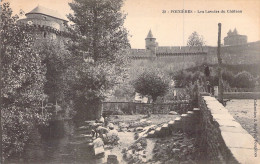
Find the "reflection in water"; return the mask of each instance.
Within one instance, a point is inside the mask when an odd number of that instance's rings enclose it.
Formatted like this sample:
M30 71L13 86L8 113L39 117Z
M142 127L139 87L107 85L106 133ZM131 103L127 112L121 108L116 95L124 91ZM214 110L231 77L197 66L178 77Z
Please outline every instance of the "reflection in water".
M52 164L68 163L81 164L79 163L95 164L106 163L108 155L116 155L120 163L124 163L121 151L123 148L127 147L134 142L134 132L119 132L120 144L112 148L105 147L105 155L93 158L93 153L84 140L74 137L78 135L78 133L75 129L77 127L73 121L69 120L70 121L61 121L51 122L49 126L44 128L40 128L39 132L35 131L32 135L32 139L28 143L23 154L21 156L9 161L9 162L14 163L18 163L45 164L54 163ZM82 125L84 123L78 123Z
M71 144L73 140L73 136L75 132L75 123L71 120L66 121L60 121L50 122L50 125L47 127L43 127L39 128L39 133L36 129L33 133L30 140L29 140L24 152L20 157L15 157L8 162L15 163L31 163L35 164L39 163L43 164L52 163L85 163L86 159L88 160L93 156L88 152L91 152L86 146L79 149L79 145ZM82 154L86 154L83 157Z

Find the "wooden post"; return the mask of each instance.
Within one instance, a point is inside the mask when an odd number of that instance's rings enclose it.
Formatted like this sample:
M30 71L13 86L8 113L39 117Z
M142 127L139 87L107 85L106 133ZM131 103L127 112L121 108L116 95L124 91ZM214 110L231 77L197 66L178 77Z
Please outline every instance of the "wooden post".
M1 58L2 54L0 54L0 164L4 163L3 162L3 154L2 149L3 151L2 136L2 129L3 131L2 124L2 110L3 106L2 103L3 105L2 98L2 88L3 84L2 79L2 71L3 67L2 66L2 62Z
M218 98L219 102L223 104L223 87L222 72L222 60L220 55L221 45L221 23L218 23L218 46L217 50L218 66L218 75L219 81L218 94Z
M3 131L2 124L2 110L3 106L2 95L2 90L3 86L2 77L3 76L2 73L3 68L2 59L3 51L1 48L0 57L0 164L4 163L3 162L3 154L2 149L3 151L2 136L2 129Z

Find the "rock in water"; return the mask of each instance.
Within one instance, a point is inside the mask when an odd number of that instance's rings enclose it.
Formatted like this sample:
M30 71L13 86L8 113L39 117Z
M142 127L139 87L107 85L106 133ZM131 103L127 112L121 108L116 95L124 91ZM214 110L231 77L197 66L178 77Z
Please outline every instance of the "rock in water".
M104 121L104 117L101 116L101 118L99 120L100 123L104 123L105 119Z

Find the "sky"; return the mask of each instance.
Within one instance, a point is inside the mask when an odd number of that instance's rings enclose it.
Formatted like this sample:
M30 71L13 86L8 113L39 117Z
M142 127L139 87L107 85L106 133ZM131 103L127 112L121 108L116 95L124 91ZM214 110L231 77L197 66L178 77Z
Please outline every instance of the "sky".
M192 32L196 31L203 36L206 43L206 45L217 46L218 23L222 24L221 42L223 43L223 39L227 34L228 30L236 28L239 34L248 36L248 42L252 42L260 40L260 0L125 0L122 10L127 15L124 26L130 32L129 40L132 48L137 48L141 49L145 48L145 38L151 28L153 35L160 46L182 46L187 44L188 38ZM65 15L71 12L68 2L73 0L2 0L5 2L9 1L14 12L17 13L22 9L26 13L30 11L38 5L41 5L50 9L57 10L60 14ZM183 9L192 11L192 13L175 13ZM239 11L234 13L227 13L228 10L234 10ZM222 9L226 13L221 13ZM213 13L209 13L211 10ZM219 13L214 13L215 12L221 12Z

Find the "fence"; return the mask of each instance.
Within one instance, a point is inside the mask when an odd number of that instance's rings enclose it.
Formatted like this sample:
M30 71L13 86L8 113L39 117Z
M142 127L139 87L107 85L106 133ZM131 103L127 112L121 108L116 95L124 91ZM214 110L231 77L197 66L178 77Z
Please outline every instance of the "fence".
M174 111L180 114L185 113L189 110L191 110L192 109L191 102L190 100L180 100L170 103L145 103L125 102L104 102L102 103L102 107L103 113L110 114L146 114L149 112L153 113L154 114L167 114L171 111Z

